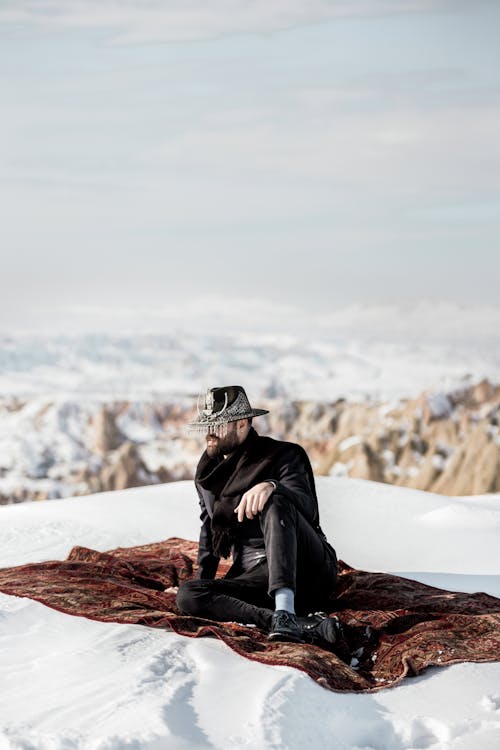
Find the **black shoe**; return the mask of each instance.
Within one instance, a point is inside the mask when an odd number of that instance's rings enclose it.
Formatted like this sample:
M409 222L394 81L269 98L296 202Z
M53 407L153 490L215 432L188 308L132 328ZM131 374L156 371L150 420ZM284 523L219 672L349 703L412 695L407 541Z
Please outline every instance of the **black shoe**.
M343 625L337 616L328 617L325 613L319 612L318 613L310 614L306 617L299 618L299 624L301 628L304 639L308 642L313 643L326 643L332 646L344 640Z
M271 629L267 638L273 641L285 641L302 643L304 640L300 626L295 615L284 610L276 610L273 614L272 618Z
M374 645L375 634L369 626L353 626L345 624L336 615L329 616L322 612L318 612L299 619L299 623L305 640L315 645L331 648L342 661L353 666L358 663L366 648Z

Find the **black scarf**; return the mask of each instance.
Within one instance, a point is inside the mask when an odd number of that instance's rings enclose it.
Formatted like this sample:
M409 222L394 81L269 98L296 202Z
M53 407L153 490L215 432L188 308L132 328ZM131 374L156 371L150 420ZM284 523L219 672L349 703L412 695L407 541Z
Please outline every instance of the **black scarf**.
M201 457L197 468L195 481L215 495L213 515L211 522L213 551L216 556L228 558L231 552L231 546L242 538L243 524L238 522L234 510L245 492L259 482L273 478L272 466L289 446L285 443L266 437L260 437L252 427L245 441L225 458L221 457L210 458L205 451Z

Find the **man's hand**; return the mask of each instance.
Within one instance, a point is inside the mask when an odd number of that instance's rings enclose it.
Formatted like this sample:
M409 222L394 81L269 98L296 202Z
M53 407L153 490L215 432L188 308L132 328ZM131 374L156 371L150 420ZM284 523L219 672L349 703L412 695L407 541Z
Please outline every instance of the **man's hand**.
M262 511L266 503L274 490L274 485L268 482L259 483L243 494L240 502L234 511L238 516L238 521L242 522L245 516L249 519L254 518L258 512Z

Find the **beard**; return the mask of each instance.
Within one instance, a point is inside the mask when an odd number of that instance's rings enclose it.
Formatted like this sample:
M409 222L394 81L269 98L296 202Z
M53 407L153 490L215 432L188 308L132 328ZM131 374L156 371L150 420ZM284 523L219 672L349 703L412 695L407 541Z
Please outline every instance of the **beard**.
M225 436L220 436L210 433L206 437L206 451L209 458L214 458L222 454L226 455L234 451L239 444L235 423L229 423L227 426L227 430Z

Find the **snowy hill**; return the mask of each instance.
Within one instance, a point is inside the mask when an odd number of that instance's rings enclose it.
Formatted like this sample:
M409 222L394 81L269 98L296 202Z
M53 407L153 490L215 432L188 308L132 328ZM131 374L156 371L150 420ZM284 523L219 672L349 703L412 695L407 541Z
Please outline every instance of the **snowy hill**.
M271 667L243 660L218 640L194 640L142 627L99 623L65 615L31 601L0 595L0 658L4 680L0 708L0 750L154 750L194 748L315 748L396 750L423 748L462 750L497 750L500 743L500 663L459 665L433 670L394 689L371 695L339 695L323 689L305 675L289 668ZM385 570L456 590L483 591L500 597L500 495L452 498L358 480L339 478L318 478L322 525L343 559L358 567ZM172 536L198 538L197 502L191 482L183 482L91 496L0 508L0 566L64 557L75 543L103 550L149 542Z
M294 336L277 329L280 310L272 310L258 332L249 332L246 325L221 326L220 310L217 318L222 335L163 327L169 334L96 334L64 335L0 333L0 397L24 399L39 397L81 403L87 400L157 400L172 398L192 404L192 398L214 383L240 383L243 372L246 391L255 397L280 395L303 400L362 399L389 399L415 395L424 389L445 390L459 387L487 378L494 383L500 381L500 359L498 343L500 308L484 312L479 319L470 311L442 310L439 306L416 310L410 317L397 308L350 310L326 320L311 320L301 311L293 325L289 320L287 330L294 330ZM252 316L245 304L244 319L247 323Z
M217 383L244 383L252 403L261 402L273 412L266 432L282 439L309 440L308 448L316 473L355 476L452 494L468 494L497 491L498 446L490 445L485 473L477 460L478 440L466 460L478 467L479 481L468 472L469 481L450 479L445 470L449 461L455 474L454 452L469 436L471 421L486 419L487 441L500 445L498 399L483 394L478 403L469 403L464 425L460 409L467 393L488 377L493 392L500 379L497 314L492 311L479 317L454 308L420 308L408 316L393 308L373 310L350 309L328 321L309 320L310 336L303 325L293 327L294 336L278 331L268 333L232 332L231 326L224 334L189 333L174 329L168 334L32 335L0 334L0 504L36 499L64 497L192 477L200 450L186 441L185 424L200 392ZM332 437L344 406L332 411L335 401L349 407L361 403L363 414L344 417L351 428L333 445L325 446L325 441ZM428 436L420 428L422 407L432 418L451 419L448 430L435 425ZM331 405L319 432L315 404ZM401 399L417 400L407 410L394 414ZM300 417L302 425L291 435L292 421ZM290 418L298 400L304 413ZM357 445L343 442L343 438L358 437ZM310 440L320 441L315 457ZM435 317L442 325L423 326ZM444 487L434 485L442 472Z

